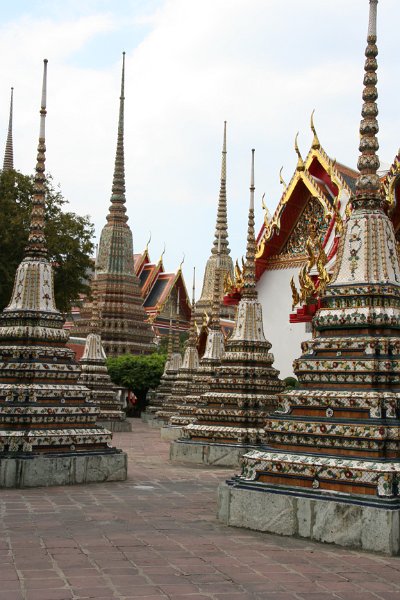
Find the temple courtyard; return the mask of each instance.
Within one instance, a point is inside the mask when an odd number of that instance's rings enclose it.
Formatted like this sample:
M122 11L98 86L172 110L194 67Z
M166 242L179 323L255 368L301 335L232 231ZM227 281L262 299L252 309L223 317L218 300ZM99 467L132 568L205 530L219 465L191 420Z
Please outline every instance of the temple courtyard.
M174 466L168 461L169 443L160 441L160 432L135 419L132 433L115 433L114 442L129 454L129 470L127 482L78 486L1 491L0 583L0 600L126 599L131 598L193 600L237 600L265 598L273 600L400 600L400 559L350 551L332 546L222 526L215 518L217 483L232 474L232 469Z

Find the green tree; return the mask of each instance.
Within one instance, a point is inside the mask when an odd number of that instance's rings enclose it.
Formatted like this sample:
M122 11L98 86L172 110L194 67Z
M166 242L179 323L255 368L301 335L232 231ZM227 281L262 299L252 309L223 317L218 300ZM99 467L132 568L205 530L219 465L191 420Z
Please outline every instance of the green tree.
M295 377L289 376L291 377L287 377L282 381L284 382L286 391L289 391L293 389L297 389L299 387L299 383L297 379Z
M138 400L139 410L143 410L145 406L147 393L149 389L154 389L159 385L166 361L166 355L156 353L148 355L134 355L128 354L117 357L111 357L107 359L107 364L110 376L113 382L118 385L125 387L134 392Z
M51 176L47 175L46 192L46 227L45 231L48 249L48 257L54 268L56 306L63 312L67 312L78 299L80 294L88 294L90 290L87 280L87 274L92 266L90 257L94 248L92 240L94 228L88 216L80 216L72 212L64 212L63 208L67 203L59 190L55 188ZM7 305L11 297L16 268L22 259L27 241L33 192L33 178L14 171L0 171L0 311Z

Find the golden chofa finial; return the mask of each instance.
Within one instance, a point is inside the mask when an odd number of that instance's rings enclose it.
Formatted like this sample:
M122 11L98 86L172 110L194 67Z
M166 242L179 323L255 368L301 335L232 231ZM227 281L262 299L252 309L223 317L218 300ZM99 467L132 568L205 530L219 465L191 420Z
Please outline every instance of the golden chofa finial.
M183 257L178 269L178 272L181 272L182 271L182 267L184 263L185 259L185 254L183 254Z
M146 244L145 248L145 252L148 252L149 245L151 241L152 237L152 235L150 231L149 234L149 238Z
M265 198L265 193L264 193L261 200L262 208L264 211L264 222L267 227L271 220L271 218L272 218L267 206L266 205L264 200Z
M314 108L311 114L311 129L314 135L312 143L312 149L318 149L321 147L320 143L316 130L314 123L314 116L315 110Z
M287 185L283 178L282 174L283 168L283 166L282 166L279 172L280 183L286 190L287 186Z
M298 145L298 139L299 133L298 131L295 137L295 143L294 145L295 151L298 157L298 160L296 170L299 171L304 171L305 168L303 159L302 158Z
M159 260L159 264L162 264L163 257L165 253L166 249L166 246L164 242L164 247Z

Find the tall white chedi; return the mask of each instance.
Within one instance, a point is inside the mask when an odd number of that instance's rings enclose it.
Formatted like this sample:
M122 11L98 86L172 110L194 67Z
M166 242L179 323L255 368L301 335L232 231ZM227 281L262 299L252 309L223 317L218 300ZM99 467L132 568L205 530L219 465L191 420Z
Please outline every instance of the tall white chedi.
M45 135L47 64L45 59L40 114L40 131L29 234L24 256L16 272L13 293L9 304L0 315L0 487L43 486L125 479L127 471L127 455L111 446L112 434L95 424L100 410L88 397L89 390L79 382L80 370L73 352L66 345L69 334L63 327L64 319L55 304L53 268L48 259L45 231L46 204L45 199Z

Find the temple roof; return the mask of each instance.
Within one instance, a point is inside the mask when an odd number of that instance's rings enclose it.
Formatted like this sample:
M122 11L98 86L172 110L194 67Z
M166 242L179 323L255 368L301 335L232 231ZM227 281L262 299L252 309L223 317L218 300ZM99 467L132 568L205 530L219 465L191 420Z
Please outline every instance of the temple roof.
M399 242L400 224L400 149L394 159L390 168L383 178L383 187L389 207L389 215L393 223L396 236L396 238Z
M161 256L157 264L151 262L149 253L147 248L142 254L137 254L133 256L135 271L138 274L142 293L144 300L143 305L151 321L159 315L168 301L174 289L179 290L179 301L180 313L184 318L185 321L189 321L191 313L190 302L182 272L180 267L176 273L172 272L166 273L164 269L163 261Z
M279 255L291 254L293 259L304 260L304 254L299 246L295 251L290 244L290 238L296 234L296 226L305 215L306 208L311 203L309 209L311 218L319 218L321 230L328 232L331 221L334 217L334 200L343 189L347 192L346 197L349 198L354 188L357 175L356 171L333 160L328 156L319 143L316 145L315 138L306 158L300 161L288 185L284 184L285 188L274 213L270 220L266 217L257 238L256 273L258 280L267 267L267 260L275 258Z

